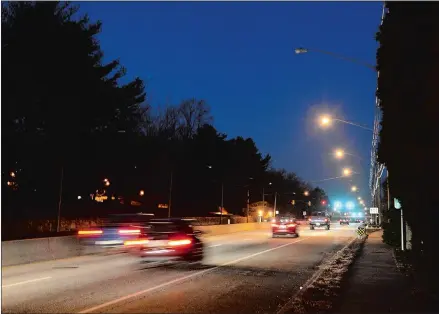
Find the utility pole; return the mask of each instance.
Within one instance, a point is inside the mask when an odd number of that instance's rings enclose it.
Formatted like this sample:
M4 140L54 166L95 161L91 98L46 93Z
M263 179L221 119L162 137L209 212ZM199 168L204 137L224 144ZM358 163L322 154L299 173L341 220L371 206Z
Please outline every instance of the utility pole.
M171 212L172 196L173 180L173 170L171 171L170 180L169 196L168 205L168 218L172 217L171 216Z
M60 232L60 226L61 212L62 200L63 186L63 182L64 166L62 166L61 169L60 190L59 195L58 213L57 218L57 232Z
M277 197L277 192L275 192L274 204L273 217L276 217L276 211Z
M221 201L220 218L220 224L222 224L223 209L224 203L223 204L224 198L224 185L222 181L221 186Z
M249 223L249 212L250 198L250 194L249 189L248 187L247 194L247 214L246 212L247 219L247 223Z
M265 189L263 186L262 191L262 197L263 207L263 211L262 215L264 215L265 211ZM262 216L260 219L262 223Z

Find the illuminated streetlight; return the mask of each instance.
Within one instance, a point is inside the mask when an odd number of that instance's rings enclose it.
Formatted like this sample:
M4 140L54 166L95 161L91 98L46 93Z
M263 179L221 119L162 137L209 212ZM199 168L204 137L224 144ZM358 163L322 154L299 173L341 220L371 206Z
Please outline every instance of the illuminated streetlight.
M357 198L360 202L362 199L361 197L357 197Z
M259 216L262 216L263 215L263 211L261 210L259 210L258 213Z
M307 191L305 191L304 194L304 196L309 196L309 192Z
M13 178L17 177L16 176L15 172L11 171L13 172L10 172L10 176Z
M105 186L109 186L110 184L109 180L106 178L103 180Z
M145 193L144 190L140 190L139 194L140 196L144 196Z
M350 170L352 169L346 168L343 169L343 174L344 176L348 176L351 175L352 171Z
M321 116L319 120L320 120L320 125L322 126L326 126L330 125L331 121L332 121L331 117L327 115L322 115L324 116Z
M351 189L352 192L356 192L357 191L357 187L356 186L352 186Z
M343 150L339 149L338 148L335 152L336 159L337 158L339 158L340 159L344 157L345 153Z

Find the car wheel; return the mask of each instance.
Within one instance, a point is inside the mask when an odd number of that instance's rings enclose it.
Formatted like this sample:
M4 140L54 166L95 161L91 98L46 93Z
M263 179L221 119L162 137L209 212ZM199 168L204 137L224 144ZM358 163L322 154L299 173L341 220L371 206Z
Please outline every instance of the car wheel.
M330 226L328 226L330 225L326 226L326 230L330 230Z

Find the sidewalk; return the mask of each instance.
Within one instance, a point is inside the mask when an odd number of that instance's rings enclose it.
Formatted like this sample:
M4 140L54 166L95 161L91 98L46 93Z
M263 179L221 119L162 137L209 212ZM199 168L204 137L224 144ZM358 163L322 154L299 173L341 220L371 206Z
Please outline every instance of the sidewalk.
M400 312L408 313L417 311L414 306L410 291L410 285L408 279L398 270L394 260L391 247L382 242L382 230L370 234L364 246L361 254L356 261L349 272L349 276L339 301L340 303L337 313L393 313Z

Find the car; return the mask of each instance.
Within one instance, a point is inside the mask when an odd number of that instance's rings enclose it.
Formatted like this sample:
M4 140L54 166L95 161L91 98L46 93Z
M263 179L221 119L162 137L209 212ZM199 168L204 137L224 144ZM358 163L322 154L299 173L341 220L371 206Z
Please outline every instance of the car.
M131 214L112 214L103 219L103 223L94 228L82 229L78 231L78 238L80 245L87 246L95 246L107 249L124 249L124 242L128 240L137 239L141 233L142 229L146 227L148 223L154 216L153 214L141 213L133 213Z
M298 232L298 228L294 218L286 217L280 217L272 221L272 236L273 238L281 236L292 237L297 237L299 236Z
M314 214L308 219L309 221L310 230L314 230L317 227L324 227L327 229L325 230L330 230L330 220L326 215L319 213L315 213L317 214Z
M191 219L175 218L169 218L165 219L153 219L149 222L148 227L144 229L137 239L133 240L128 240L124 242L124 246L128 248L130 253L141 257L144 261L155 262L166 262L171 261L178 262L201 263L204 257L204 245L200 238L203 232L194 229L193 224L195 221Z
M350 224L349 219L345 218L343 218L339 220L341 226L342 225L348 225Z

